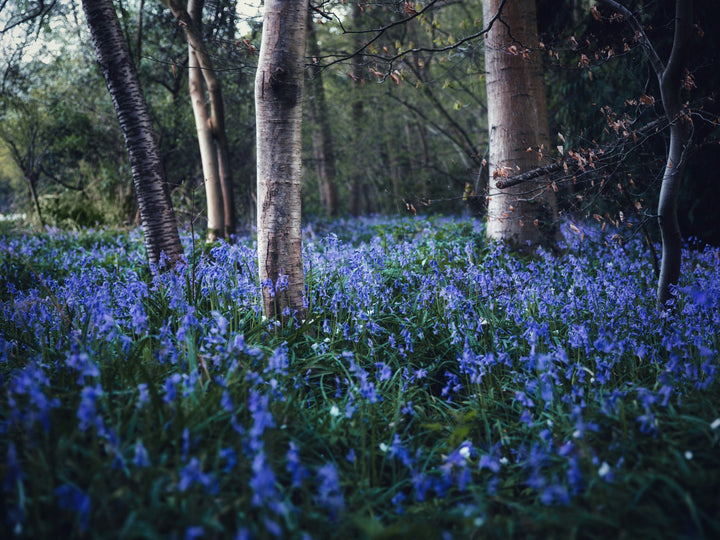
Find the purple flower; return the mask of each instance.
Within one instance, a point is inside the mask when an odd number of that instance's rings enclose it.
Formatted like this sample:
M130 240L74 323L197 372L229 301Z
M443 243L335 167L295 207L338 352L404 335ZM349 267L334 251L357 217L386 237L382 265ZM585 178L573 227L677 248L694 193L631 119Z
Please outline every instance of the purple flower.
M77 416L80 421L79 428L84 431L91 427L95 427L100 434L104 433L104 425L101 417L98 413L96 407L96 403L99 397L103 396L103 389L98 385L91 387L84 387L81 392L81 401L78 407Z
M87 530L88 526L91 503L90 497L74 485L66 483L55 489L54 493L57 497L60 508L74 512L80 515L80 529L83 533Z
M207 493L213 494L217 493L218 487L213 475L208 473L203 473L201 464L197 458L193 457L190 461L180 472L180 479L178 483L178 490L184 492L195 484L201 484Z
M220 458L226 461L226 464L223 470L224 473L228 473L232 471L235 466L237 462L237 457L236 452L231 448L230 447L219 450L218 455Z
M187 528L185 536L186 540L194 540L198 538L202 538L206 532L202 526L192 526Z
M292 476L292 488L300 487L304 479L310 475L307 469L300 463L299 448L292 440L289 444L289 448L286 454L287 464L286 469Z
M344 508L344 500L342 495L338 473L335 465L331 463L327 463L318 469L316 476L319 482L318 493L315 500L330 511L331 517L336 517L338 512Z
M249 432L251 439L251 446L255 451L262 447L262 442L260 439L266 429L275 427L275 423L272 414L269 410L269 397L260 393L254 389L250 391L248 403L248 407L252 414L254 423Z
M412 458L411 458L407 449L403 446L399 435L396 433L392 444L389 449L389 456L400 460L403 465L407 467L411 467L413 462Z
M135 451L133 461L134 465L138 467L147 467L151 465L147 451L143 445L141 441L137 441L135 445Z
M378 381L382 381L389 380L392 375L392 371L389 366L382 362L376 362L375 366L377 370L376 377Z
M258 452L253 460L252 467L253 475L250 481L250 486L254 492L251 501L252 506L260 506L271 502L277 497L277 491L275 485L276 480L275 475L268 463L264 451Z
M140 383L137 387L139 392L137 406L139 409L144 404L149 402L150 398L148 390L148 383Z

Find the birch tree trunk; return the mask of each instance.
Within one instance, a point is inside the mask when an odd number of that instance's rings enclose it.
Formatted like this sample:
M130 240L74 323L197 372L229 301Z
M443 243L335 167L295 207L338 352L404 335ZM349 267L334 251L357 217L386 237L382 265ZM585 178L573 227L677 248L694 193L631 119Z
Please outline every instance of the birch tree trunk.
M206 242L213 242L225 235L225 222L223 194L219 176L217 154L206 103L203 72L192 42L188 38L188 78L189 90L198 139L206 198L207 216L207 231ZM202 0L189 0L187 11L199 34L202 9Z
M308 82L311 89L307 98L309 117L312 123L312 140L318 180L321 196L327 215L332 217L338 214L338 200L336 179L335 159L324 88L321 71L316 61L320 54L310 12L308 14L308 26L307 30L308 52L312 59L312 63L308 72Z
M153 265L160 264L161 252L165 254L172 266L183 254L165 171L162 162L159 148L137 73L119 23L112 0L83 0L82 3L98 60L117 114L128 152L149 261Z
M202 96L201 102L205 110L201 115L207 128L203 127L203 131L207 130L212 138L211 143L204 153L200 133L198 126L199 142L206 184L209 178L214 178L210 186L206 186L206 194L208 198L208 240L212 241L211 234L228 237L236 232L237 213L235 209L233 184L225 122L224 105L221 86L202 38L201 29L204 0L188 0L187 10L179 0L164 0L184 29L189 47L190 63L190 74L196 69L196 96ZM199 101L196 108L196 98L192 96L192 85L191 96L197 126L198 125ZM211 147L214 155L212 159L208 151ZM193 69L193 55L197 66ZM209 101L209 114L208 114L206 101ZM205 98L205 88L207 88L207 100ZM211 222L218 226L211 228ZM212 169L212 176L207 176ZM207 134L203 133L202 137L206 138Z
M538 43L535 0L514 0L503 4L501 20L494 22L485 42L486 83L488 102L490 190L488 194L488 211L487 234L489 238L505 241L518 248L531 244L551 243L557 236L557 215L555 194L541 177L533 182L500 190L495 187L493 178L517 174L548 163L549 139L547 105ZM483 0L484 24L489 25L501 6L501 0Z
M259 275L262 284L263 306L264 314L269 318L287 319L293 316L302 318L305 312L304 277L302 262L301 221L301 134L304 56L308 2L300 0L266 0L263 21L263 32L255 83L257 146L257 221Z

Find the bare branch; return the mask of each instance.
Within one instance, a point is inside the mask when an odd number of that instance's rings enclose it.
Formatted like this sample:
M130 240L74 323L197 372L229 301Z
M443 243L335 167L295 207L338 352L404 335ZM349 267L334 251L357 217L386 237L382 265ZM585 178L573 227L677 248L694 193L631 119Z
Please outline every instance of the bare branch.
M648 37L644 29L632 12L624 5L614 0L602 0L607 4L619 11L628 22L636 33L641 45L645 50L652 67L659 80L665 70L663 63Z
M515 176L501 179L496 182L497 189L504 189L510 187L562 170L569 168L580 168L582 160L580 156L573 157L578 154L574 154L565 159L557 161L549 165L537 168ZM601 156L597 161L605 161L614 155L615 151L624 146L630 138L648 135L663 129L669 125L667 118L661 118L643 126L631 133L626 137L617 140L612 144L592 149L595 155Z
M425 13L436 4L439 0L433 0L421 10L413 14L408 17L374 30L352 31L346 30L341 26L344 33L362 33L377 32L374 37L355 51L346 55L343 55L329 62L320 66L325 68L344 61L357 55L364 54L366 57L376 59L391 64L403 57L409 54L415 54L423 52L430 53L437 53L444 52L456 49L468 42L475 40L490 31L495 22L499 19L503 8L507 0L502 0L497 12L492 18L487 26L483 29L471 35L465 37L450 45L435 48L431 47L419 47L406 50L392 56L387 56L363 53L368 47L378 40L389 30L395 27L403 24ZM325 56L328 58L333 56Z

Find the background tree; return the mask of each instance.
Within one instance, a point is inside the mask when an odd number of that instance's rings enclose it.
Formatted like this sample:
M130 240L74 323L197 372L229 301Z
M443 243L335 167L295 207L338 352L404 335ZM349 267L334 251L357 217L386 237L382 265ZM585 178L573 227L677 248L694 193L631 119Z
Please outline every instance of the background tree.
M153 265L159 264L163 252L172 266L183 253L164 169L162 165L159 149L135 67L111 0L83 0L83 6L100 67L115 107L130 159L149 261Z
M260 280L263 286L263 311L268 318L302 317L304 313L304 275L302 262L301 209L301 138L304 54L305 47L308 2L289 0L267 0L265 4L262 41L255 83L255 96L257 127L257 205L258 263Z
M335 155L328 111L323 82L322 71L318 64L320 52L312 18L312 11L308 9L307 43L310 65L306 72L309 90L306 99L309 121L312 132L312 142L315 166L321 201L328 216L335 217L338 213L338 192L336 182Z
M225 127L225 114L221 84L205 45L202 33L202 20L203 0L188 0L187 11L178 0L169 0L168 4L183 28L187 37L188 47L188 77L194 117L197 130L205 185L208 211L208 241L212 241L218 236L229 236L235 232L236 215L228 144ZM206 105L205 87L209 97L209 111Z

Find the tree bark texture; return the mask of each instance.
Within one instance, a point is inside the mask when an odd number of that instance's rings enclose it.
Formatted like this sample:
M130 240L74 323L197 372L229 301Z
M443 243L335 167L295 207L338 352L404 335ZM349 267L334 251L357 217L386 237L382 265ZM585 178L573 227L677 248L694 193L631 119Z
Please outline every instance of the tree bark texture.
M206 105L203 70L198 60L198 56L190 39L188 39L188 76L189 90L198 139L206 198L207 216L207 242L213 242L225 235L225 220L223 194L219 176L217 154L211 126L211 122ZM203 0L189 0L187 11L199 34L200 28Z
M502 190L496 188L493 180L535 168L547 162L545 157L549 152L549 135L547 105L538 43L535 0L514 0L504 4L499 20L494 21L485 43L486 83L488 102L490 188L488 198L487 234L489 238L505 241L516 247L532 244L552 243L557 237L556 196L541 179L519 186ZM489 25L501 6L501 0L483 0L484 24Z
M321 196L327 215L332 217L338 215L338 200L334 151L331 130L328 118L328 112L321 70L317 63L320 53L310 12L309 11L307 32L308 50L312 63L308 71L308 79L309 91L306 99L312 131L313 148L317 175Z
M259 275L262 284L263 306L264 313L268 318L285 319L292 316L303 318L305 312L304 277L302 262L301 215L301 136L304 56L308 2L293 0L266 0L263 21L263 31L255 83L257 150L257 221Z
M183 253L169 191L166 174L162 163L160 151L135 67L122 31L112 0L83 0L83 6L100 67L108 87L125 141L129 156L149 261L153 266L159 263L164 252L172 266Z

